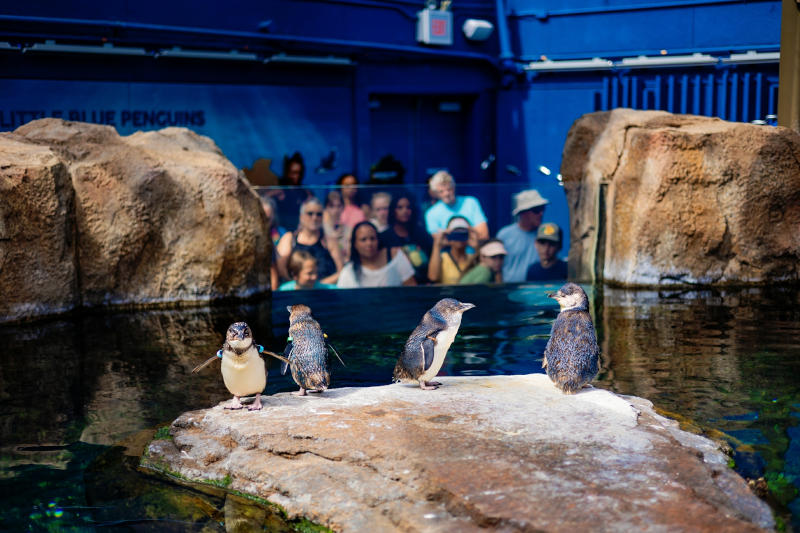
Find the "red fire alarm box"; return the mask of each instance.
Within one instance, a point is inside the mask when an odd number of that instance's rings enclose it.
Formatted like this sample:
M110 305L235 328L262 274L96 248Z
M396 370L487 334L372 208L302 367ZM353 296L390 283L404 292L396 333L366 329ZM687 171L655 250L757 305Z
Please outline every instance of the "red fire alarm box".
M452 45L452 12L439 10L427 9L418 12L416 40L421 43L437 45Z

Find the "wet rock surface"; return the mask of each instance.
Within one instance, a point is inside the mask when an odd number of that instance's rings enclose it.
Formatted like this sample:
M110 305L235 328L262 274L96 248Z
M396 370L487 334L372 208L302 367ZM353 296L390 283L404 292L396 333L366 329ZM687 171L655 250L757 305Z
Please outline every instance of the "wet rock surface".
M132 305L206 301L226 297L243 297L268 290L271 243L259 200L240 173L212 141L185 128L169 128L120 137L113 127L43 118L29 123L10 133L0 133L0 292L5 296L0 303L0 323L67 311L79 306Z
M754 531L775 526L768 506L749 491L744 481L727 466L727 458L712 441L680 430L675 422L655 414L649 401L633 397L621 397L602 389L586 389L574 396L562 395L542 373L524 376L439 377L444 386L433 392L406 385L335 389L302 398L283 393L265 398L262 412L226 411L221 406L183 414L170 427L171 438L152 441L143 458L144 466L189 480L210 482L265 499L284 508L291 517L301 516L336 530L467 531L488 528L507 531L625 530L648 531Z
M615 110L584 115L572 125L565 144L561 171L570 211L570 279L603 280L626 286L649 286L679 284L752 284L800 280L800 135L787 128L729 122L714 118L654 111Z

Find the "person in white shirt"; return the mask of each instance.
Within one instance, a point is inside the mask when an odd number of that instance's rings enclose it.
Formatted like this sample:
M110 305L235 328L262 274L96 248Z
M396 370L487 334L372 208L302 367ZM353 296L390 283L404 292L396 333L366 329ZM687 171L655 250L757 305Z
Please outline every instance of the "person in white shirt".
M364 221L357 224L353 229L351 240L350 262L345 265L340 274L337 283L337 288L408 286L417 285L414 276L414 268L405 253L399 248L382 248L379 242L378 233L374 225L368 221Z

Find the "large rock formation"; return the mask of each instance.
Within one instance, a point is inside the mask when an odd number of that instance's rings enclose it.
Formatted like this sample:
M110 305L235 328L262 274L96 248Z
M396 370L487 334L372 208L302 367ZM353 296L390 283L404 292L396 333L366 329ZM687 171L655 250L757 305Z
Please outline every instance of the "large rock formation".
M479 531L487 527L504 531L754 531L775 526L769 509L727 465L727 457L708 439L681 431L675 423L656 414L647 400L617 396L605 390L588 389L571 396L560 393L543 373L528 376L440 377L443 387L433 393L405 385L336 389L300 398L281 393L266 398L262 412L226 411L221 406L183 414L170 427L171 438L152 441L143 459L143 465L189 482L204 482L263 498L284 508L290 517L301 516L340 531Z
M172 128L120 137L112 127L50 119L30 122L11 133L0 133L0 281L0 322L67 310L78 305L133 304L207 300L223 297L240 297L268 290L271 243L259 202L246 181L211 140L183 128Z
M574 123L568 135L563 154L562 173L571 216L570 278L588 281L600 279L625 285L655 285L671 283L727 284L752 283L800 279L800 135L786 128L727 122L713 118L648 111L619 110L586 114Z

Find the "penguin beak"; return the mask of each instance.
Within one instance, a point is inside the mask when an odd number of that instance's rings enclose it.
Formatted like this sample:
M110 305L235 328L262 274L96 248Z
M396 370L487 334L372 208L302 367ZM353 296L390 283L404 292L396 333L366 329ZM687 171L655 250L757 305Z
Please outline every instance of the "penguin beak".
M476 307L476 305L471 303L461 303L460 306L460 310L463 312Z
M561 296L560 292L554 292L556 293L551 293L547 295L548 298L552 298L556 299Z

